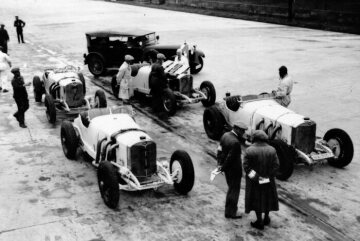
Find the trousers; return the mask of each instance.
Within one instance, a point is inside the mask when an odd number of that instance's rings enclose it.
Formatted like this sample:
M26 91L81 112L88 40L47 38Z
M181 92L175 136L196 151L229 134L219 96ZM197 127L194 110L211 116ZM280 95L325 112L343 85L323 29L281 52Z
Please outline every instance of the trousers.
M29 107L29 102L27 98L15 98L15 101L17 105L18 110L14 115L18 120L20 124L24 124L25 122L25 113L28 109Z
M225 172L225 176L228 187L228 190L226 195L225 210L225 216L235 216L237 212L238 207L237 206L239 198L240 193L241 179L241 174L238 172L234 172L234 170L229 171Z

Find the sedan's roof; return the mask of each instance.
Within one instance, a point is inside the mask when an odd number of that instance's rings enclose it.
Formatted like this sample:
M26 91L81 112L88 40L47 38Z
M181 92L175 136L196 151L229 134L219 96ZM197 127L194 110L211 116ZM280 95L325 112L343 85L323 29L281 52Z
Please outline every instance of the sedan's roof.
M119 36L130 37L134 37L143 36L149 34L154 33L154 31L152 31L136 29L137 30L121 31L114 31L110 30L100 31L88 32L84 34L94 37L105 37L116 36L121 37Z

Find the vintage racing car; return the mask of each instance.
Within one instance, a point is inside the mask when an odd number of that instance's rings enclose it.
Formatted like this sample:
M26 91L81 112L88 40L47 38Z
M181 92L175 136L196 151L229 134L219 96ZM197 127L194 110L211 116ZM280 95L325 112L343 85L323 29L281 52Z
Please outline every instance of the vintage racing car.
M154 49L164 54L168 60L176 55L176 50L182 46L180 44L170 45L161 45L158 43L159 37L156 33L151 31L134 30L132 31L126 31L122 32L112 31L99 31L86 33L88 54L84 54L84 61L88 66L90 72L95 76L104 75L107 70L117 70L124 60L124 56L128 54L133 56L135 63L144 61L148 61L150 50ZM204 64L203 59L205 57L204 53L194 45L187 48L187 54L192 75L195 74L202 70Z
M33 80L34 96L36 102L41 102L43 94L45 94L45 101L47 119L51 123L56 123L56 112L61 111L69 115L75 115L84 110L88 110L92 107L106 107L107 105L105 94L102 90L97 90L95 94L95 102L92 106L91 102L90 104L91 98L85 98L86 89L85 80L81 72L79 72L79 68L69 65L62 68L55 68L45 69L41 79L39 76L34 76Z
M167 75L168 88L164 89L162 96L162 107L167 113L171 115L175 114L178 106L201 102L206 107L213 105L216 99L216 91L214 85L209 81L204 81L201 83L199 88L193 88L193 77L189 74L187 74L189 66L180 64L170 60L168 60L162 64ZM150 79L151 66L147 64L135 64L130 66L132 69L131 74L133 78L132 81L132 86L135 92L141 93L147 95L151 95L151 89L149 85ZM118 96L119 90L116 80L116 76L114 76L111 83L112 89L115 96Z
M148 134L135 123L131 106L120 106L118 107L94 109L82 112L72 123L68 121L64 121L61 126L61 142L65 156L70 159L75 159L78 147L79 147L93 159L93 165L98 168L97 172L99 189L102 197L106 205L111 208L116 208L119 201L119 189L130 191L135 191L149 189L155 189L165 184L175 185L174 187L180 194L186 194L191 191L194 184L195 177L193 164L189 155L184 151L178 150L173 153L169 162L164 160L158 160L157 156L156 143L152 140Z
M340 129L329 129L322 138L316 136L316 123L312 120L278 104L274 99L272 94L263 93L259 95L247 95L243 96L237 95L224 97L225 101L207 108L204 112L203 118L203 122L206 133L211 139L218 140L224 131L230 129L235 121L241 121L249 127L247 135L250 136L252 130L261 129L265 131L268 135L270 140L269 142L277 151L280 163L280 170L277 177L282 180L288 179L292 175L294 163L304 163L310 165L324 162L326 159L330 165L341 168L349 164L352 160L354 151L352 140L346 132Z

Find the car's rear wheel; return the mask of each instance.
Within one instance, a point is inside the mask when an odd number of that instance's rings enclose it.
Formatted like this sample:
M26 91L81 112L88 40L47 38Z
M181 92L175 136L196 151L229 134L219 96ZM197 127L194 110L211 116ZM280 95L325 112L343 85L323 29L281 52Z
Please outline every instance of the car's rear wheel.
M216 91L214 85L209 81L205 81L201 83L200 87L200 91L204 93L205 94L207 98L206 99L201 101L203 105L203 106L208 107L214 104L216 99Z
M203 115L203 123L205 131L209 138L213 139L214 140L219 140L223 133L224 133L225 127L225 120L222 114L218 108L217 106L213 106L206 108Z
M174 187L176 191L182 194L186 194L191 191L193 187L195 179L194 169L193 164L191 158L187 152L181 150L177 150L172 154L170 162L170 172L172 175L175 171L177 173L176 174L174 178Z
M285 181L286 180L291 176L293 172L296 155L295 151L293 147L280 140L269 140L269 144L273 147L275 148L279 161L280 166L276 176L278 178L277 179Z
M43 88L44 88L43 85L42 81L41 81L39 76L34 76L33 79L33 83L34 97L36 102L41 102L42 100Z
M198 59L199 57L199 63L190 63L190 70L191 74L195 74L199 73L202 69L204 65L203 58L199 56Z
M331 150L332 150L335 157L334 158L328 159L328 163L332 166L340 168L347 166L352 161L354 150L352 141L349 135L344 131L340 129L331 129L325 133L323 140L324 139L327 143L327 144Z
M112 91L115 97L118 98L119 94L120 87L117 83L116 75L115 74L112 78L111 83Z
M107 106L107 102L105 92L102 90L97 90L95 94L95 108L106 108Z
M115 167L108 161L104 161L100 163L97 173L98 179L98 183L101 196L104 202L109 208L114 209L117 207L119 201L120 195L118 177L117 171Z
M79 72L78 75L79 78L82 83L83 87L83 92L85 96L86 93L86 84L85 79L82 73Z
M97 55L91 55L87 61L89 70L94 76L99 76L105 73L105 63L104 59Z
M166 89L164 89L162 93L161 100L162 106L164 111L168 113L170 115L174 115L176 112L177 107L176 104L176 98L173 92L168 88Z
M46 93L45 99L46 115L49 122L50 123L54 124L56 121L56 108L53 97L51 95L47 94Z
M79 140L75 130L71 122L70 122L66 120L62 122L61 129L61 142L63 151L65 155L68 159L75 159Z

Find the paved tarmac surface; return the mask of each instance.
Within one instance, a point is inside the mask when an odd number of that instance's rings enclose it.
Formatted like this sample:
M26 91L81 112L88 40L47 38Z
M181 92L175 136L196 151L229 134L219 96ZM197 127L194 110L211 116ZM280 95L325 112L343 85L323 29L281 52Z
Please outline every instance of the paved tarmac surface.
M242 220L228 221L223 218L223 209L226 186L221 176L213 183L208 182L209 174L216 162L203 152L202 145L215 149L216 143L208 140L202 126L203 107L199 104L187 107L165 122L177 131L174 133L160 126L143 114L138 114L137 120L159 144L159 157L168 158L175 149L183 149L189 152L195 164L197 178L194 190L186 197L176 194L171 187L165 187L155 192L129 193L121 192L119 208L115 211L105 208L98 191L95 169L79 154L78 161L67 161L62 152L59 137L60 120L54 127L46 122L44 106L33 102L32 87L28 87L31 109L26 113L28 129L20 129L12 115L16 107L11 97L12 93L0 94L0 151L2 156L0 164L0 240L216 240L338 240L331 231L331 227L344 235L343 240L357 240L360 228L359 157L360 134L359 127L360 111L359 102L360 86L358 82L360 71L360 36L219 18L136 7L99 1L52 1L39 0L18 1L2 0L0 20L6 24L11 39L9 51L15 65L20 66L27 81L47 67L71 64L82 66L82 55L86 49L84 32L92 30L134 28L150 29L158 32L162 43L178 43L185 40L196 45L206 53L205 66L202 72L195 76L195 85L206 79L212 80L217 89L219 101L227 90L241 94L254 93L270 90L277 85L277 68L283 64L287 65L296 82L291 108L312 118L318 123L318 132L321 137L329 128L337 127L346 130L352 137L355 149L354 161L347 167L341 170L326 166L315 167L312 171L304 167L297 167L288 182L279 182L281 193L314 213L309 217L291 207L281 205L281 211L273 214L272 225L263 232L259 232L248 226L254 215L245 215ZM27 22L25 32L26 45L18 45L12 23L15 14ZM94 80L84 65L84 70L89 78L88 93L93 94L98 88L91 81L98 84L100 80ZM110 106L120 103L108 94ZM316 222L317 217L329 224L325 227ZM243 210L243 189L238 207ZM187 135L188 139L179 137L176 133ZM151 114L151 110L145 106L143 110ZM196 139L199 145L191 141Z

